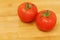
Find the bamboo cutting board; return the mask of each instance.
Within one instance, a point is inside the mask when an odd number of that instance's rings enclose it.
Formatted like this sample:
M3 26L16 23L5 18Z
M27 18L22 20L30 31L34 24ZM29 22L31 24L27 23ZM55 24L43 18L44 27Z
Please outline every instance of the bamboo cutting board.
M0 40L60 40L60 0L0 0ZM55 28L50 32L43 32L38 30L36 26L35 22L30 23L26 24L28 23L23 23L19 18L17 14L17 9L20 4L24 2L30 2L36 5L38 9L38 11L42 10L47 9L51 10L55 12L57 16L57 22Z

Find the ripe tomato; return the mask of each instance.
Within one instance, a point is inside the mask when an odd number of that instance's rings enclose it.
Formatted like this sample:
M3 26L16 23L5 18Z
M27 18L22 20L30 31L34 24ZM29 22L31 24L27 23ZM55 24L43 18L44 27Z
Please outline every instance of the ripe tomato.
M23 4L19 5L18 10L18 15L22 21L26 22L30 22L34 20L36 16L37 12L37 7L33 4L28 2L24 2L26 3L21 3Z
M44 11L40 11L36 18L36 23L39 30L45 31L49 31L53 29L56 23L56 20L57 18L54 12L49 10L42 10Z

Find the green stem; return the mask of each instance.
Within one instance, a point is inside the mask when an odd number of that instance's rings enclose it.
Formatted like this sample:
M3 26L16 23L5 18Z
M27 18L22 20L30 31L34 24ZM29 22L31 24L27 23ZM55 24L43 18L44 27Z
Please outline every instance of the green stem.
M30 3L26 3L26 10L30 9L31 7L32 6L28 4Z
M48 9L45 13L44 11L42 15L46 17L49 17L50 15L49 11Z

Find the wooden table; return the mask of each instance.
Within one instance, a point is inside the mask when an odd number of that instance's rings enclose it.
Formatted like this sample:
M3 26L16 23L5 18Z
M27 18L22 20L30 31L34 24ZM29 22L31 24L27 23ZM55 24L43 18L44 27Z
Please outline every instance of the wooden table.
M42 0L44 1L40 0L0 0L0 40L60 40L60 0ZM52 31L48 32L43 32L38 30L36 25L35 22L30 23L26 24L28 23L23 23L19 18L17 14L17 10L19 5L24 2L30 2L36 5L38 9L38 11L42 10L47 9L51 10L55 12L57 16L57 22L55 27Z

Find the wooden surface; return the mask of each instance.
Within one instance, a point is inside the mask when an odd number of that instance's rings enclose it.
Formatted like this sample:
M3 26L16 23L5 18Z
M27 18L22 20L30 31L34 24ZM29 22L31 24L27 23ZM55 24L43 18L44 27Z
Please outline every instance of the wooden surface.
M60 0L42 0L44 1L40 0L0 0L0 40L60 40ZM34 3L37 7L39 12L41 10L47 9L51 10L55 12L57 16L57 22L55 27L52 31L48 32L43 32L38 30L36 26L35 22L29 23L30 24L24 23L19 19L19 18L17 14L17 9L20 4L24 2L30 2Z

